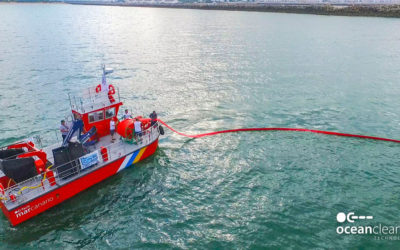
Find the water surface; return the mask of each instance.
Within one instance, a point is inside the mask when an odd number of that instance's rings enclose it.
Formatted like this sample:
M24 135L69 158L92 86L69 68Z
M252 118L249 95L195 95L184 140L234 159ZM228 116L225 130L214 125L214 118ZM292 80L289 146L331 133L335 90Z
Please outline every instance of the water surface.
M125 105L132 108L134 114L147 114L156 109L161 118L177 129L189 133L196 133L243 127L298 127L400 138L400 70L400 20L396 19L242 12L36 4L0 4L0 144L4 145L15 140L43 133L50 138L69 107L68 94L99 83L101 79L100 65L104 63L115 69L109 81L120 87ZM336 235L336 213L341 212L355 212L361 215L374 215L374 224L400 225L399 175L399 146L393 143L334 137L314 134L281 132L229 134L194 140L180 137L168 131L160 141L160 147L154 156L16 228L12 228L4 216L0 216L0 246L7 249L16 247L37 248L113 247L148 248L281 248L361 248L376 247L399 248L399 241L379 241L370 236Z

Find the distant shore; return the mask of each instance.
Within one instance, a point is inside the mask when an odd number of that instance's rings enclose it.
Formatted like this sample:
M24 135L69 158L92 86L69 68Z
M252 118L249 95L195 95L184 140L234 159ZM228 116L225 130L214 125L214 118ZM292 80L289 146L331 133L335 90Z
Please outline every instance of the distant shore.
M113 3L86 1L88 2L76 1L67 1L68 4L95 5L137 7L168 8L195 9L212 10L246 11L269 12L289 13L325 15L350 16L361 16L384 17L400 17L400 5L362 5L364 4L350 5L310 4L284 4L250 3L189 3L167 4L145 4L133 3L111 2Z
M114 2L92 1L61 1L57 2L41 1L28 0L4 2L0 0L0 4L15 3L35 3L58 4L90 5L105 6L136 7L165 8L191 9L212 10L245 11L266 12L287 13L308 14L342 16L354 16L377 17L385 17L400 18L400 4L396 5L382 4L305 4L293 4L287 3L283 4L273 3L198 3L154 4L136 3Z

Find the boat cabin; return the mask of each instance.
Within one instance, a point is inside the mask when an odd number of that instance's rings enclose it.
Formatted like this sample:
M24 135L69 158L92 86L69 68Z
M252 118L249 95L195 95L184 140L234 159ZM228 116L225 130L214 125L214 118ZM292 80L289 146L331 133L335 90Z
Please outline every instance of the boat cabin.
M119 93L119 89L114 87L112 84L107 84L106 79L106 74L113 72L103 68L103 73L102 84L84 90L81 97L76 97L70 98L71 109L75 119L81 119L83 122L83 131L89 131L95 127L96 129L96 138L99 139L110 134L110 122L112 119L116 119L120 108L123 104L120 100Z

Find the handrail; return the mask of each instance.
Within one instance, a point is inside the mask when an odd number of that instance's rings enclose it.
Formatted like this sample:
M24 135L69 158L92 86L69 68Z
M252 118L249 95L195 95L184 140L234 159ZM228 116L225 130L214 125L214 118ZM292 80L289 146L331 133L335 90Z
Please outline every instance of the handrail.
M8 149L9 146L16 144L23 143L31 141L29 138L23 138L25 139L16 140L18 141L13 141L13 142L6 145L0 147L0 150L3 150Z
M69 94L70 100L71 109L84 113L101 108L105 106L107 106L111 104L108 96L108 92L96 92L95 87L90 87L82 91L82 94L78 95L72 95L71 93ZM120 102L120 100L119 87L115 88L115 92L114 96L118 96L118 102ZM87 106L92 106L92 108L88 110L86 110ZM93 108L96 107L98 108Z

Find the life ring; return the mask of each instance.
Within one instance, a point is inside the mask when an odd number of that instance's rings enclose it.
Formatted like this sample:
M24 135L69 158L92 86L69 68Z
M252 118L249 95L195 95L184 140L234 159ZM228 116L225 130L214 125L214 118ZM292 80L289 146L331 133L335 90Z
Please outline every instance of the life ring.
M101 85L99 85L101 84L97 85L95 91L96 89L96 93L102 92L101 91Z
M110 95L114 95L115 94L115 90L114 86L110 84L109 86L109 90L108 94Z

